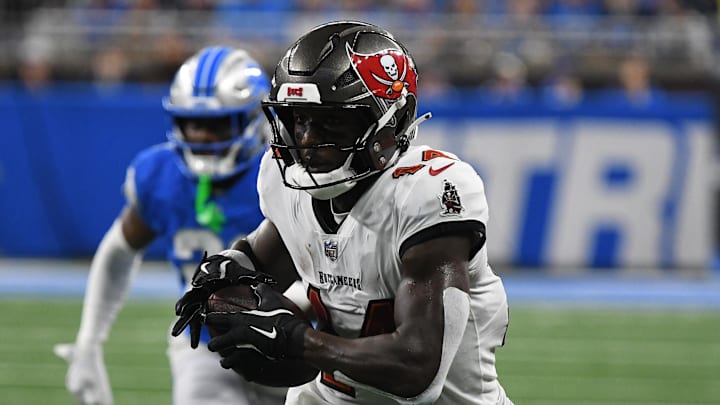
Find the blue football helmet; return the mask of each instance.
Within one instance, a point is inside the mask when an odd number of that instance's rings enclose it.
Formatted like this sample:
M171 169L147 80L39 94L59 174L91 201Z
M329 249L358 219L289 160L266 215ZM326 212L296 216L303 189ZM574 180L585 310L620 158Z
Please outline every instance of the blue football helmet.
M242 172L250 165L249 159L265 147L269 134L269 127L261 109L261 102L270 90L269 79L259 64L246 51L229 47L215 46L202 49L187 60L177 71L168 96L163 99L163 106L173 119L173 129L168 134L168 138L178 149L181 170L190 177L207 176L214 180L224 179ZM210 143L189 142L184 129L187 122L202 122L206 128L229 128L229 139Z

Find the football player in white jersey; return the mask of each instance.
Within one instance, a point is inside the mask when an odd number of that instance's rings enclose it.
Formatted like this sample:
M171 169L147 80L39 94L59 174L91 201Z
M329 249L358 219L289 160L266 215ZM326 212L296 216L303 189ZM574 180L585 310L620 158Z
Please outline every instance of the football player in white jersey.
M196 329L200 322L227 332L210 340L208 347L223 354L222 366L239 369L249 346L271 359L300 359L320 371L314 379L289 389L286 404L512 404L497 378L494 350L503 345L508 323L508 304L502 281L489 267L485 233L489 214L482 180L471 166L451 153L424 146L411 146L418 125L430 115L417 116L417 70L409 53L390 33L374 25L342 20L314 28L294 43L277 65L269 98L262 104L274 129L271 152L264 155L258 180L261 208L266 218L256 230L229 250L204 259L194 277L194 289L177 302L177 333L188 324ZM203 313L203 301L213 289L251 275L256 270L280 279L276 291L262 283L256 287L261 301L258 310L230 313ZM297 271L318 322L314 329L280 305L277 296Z
M259 103L270 91L269 79L260 66L245 50L222 46L211 46L202 49L182 63L162 104L174 121L173 130L168 132L168 141L141 151L129 166L124 187L126 205L103 239L92 261L80 327L74 344L56 345L56 352L70 362L65 384L81 404L113 404L113 397L103 358L103 344L130 288L133 275L139 267L145 248L158 238L164 253L178 273L178 291L185 292L195 266L205 252L217 253L256 228L262 220L256 188L260 162L267 145L270 130ZM191 351L188 333L179 339L170 339L168 353L173 381L173 405L282 404L286 390L250 384L235 373L218 367L219 356L207 350L208 332L203 330L194 343L200 349Z

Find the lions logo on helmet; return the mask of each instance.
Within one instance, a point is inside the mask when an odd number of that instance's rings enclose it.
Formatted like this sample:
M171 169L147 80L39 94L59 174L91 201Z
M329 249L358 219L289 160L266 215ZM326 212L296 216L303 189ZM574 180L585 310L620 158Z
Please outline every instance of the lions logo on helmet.
M173 119L173 129L168 135L169 140L176 145L180 154L179 164L182 171L190 177L209 176L213 179L221 179L233 176L244 171L250 164L248 159L264 147L269 129L261 112L261 101L270 90L269 80L259 64L246 51L225 47L208 47L199 51L179 68L172 83L169 96L163 99L163 106ZM216 142L191 142L185 132L185 125L192 120L216 131L219 127L230 134Z

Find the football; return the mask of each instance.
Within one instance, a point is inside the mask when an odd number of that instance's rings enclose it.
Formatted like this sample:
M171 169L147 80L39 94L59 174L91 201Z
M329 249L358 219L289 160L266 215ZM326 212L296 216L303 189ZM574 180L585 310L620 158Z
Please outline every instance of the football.
M259 298L252 287L246 284L238 284L223 288L210 295L207 301L207 312L238 312L257 309L259 302ZM282 303L285 308L290 310L297 316L309 323L310 322L306 314L292 301L286 297L282 297ZM227 332L227 331L212 330L208 328L211 337Z
M235 312L256 309L258 304L258 299L252 287L246 284L237 284L218 290L209 297L207 303L208 312Z
M310 381L318 374L319 370L300 360L270 360L258 352L252 349L237 349L237 355L242 357L241 366L233 368L235 372L243 376L246 380L273 387L288 387L300 385ZM221 289L210 296L207 302L207 312L236 312L257 309L259 302L259 298L251 286L243 284L238 284ZM291 310L294 314L310 324L309 320L304 312L288 298L283 298L283 307ZM207 327L209 334L213 337L228 332Z

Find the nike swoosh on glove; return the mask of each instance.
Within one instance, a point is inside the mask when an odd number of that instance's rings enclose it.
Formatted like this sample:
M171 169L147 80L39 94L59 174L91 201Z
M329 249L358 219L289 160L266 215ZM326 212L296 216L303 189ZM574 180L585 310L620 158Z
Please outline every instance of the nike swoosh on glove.
M207 300L213 293L228 286L243 283L253 286L260 283L275 284L276 282L270 275L255 270L250 259L243 252L235 251L233 257L246 258L243 264L223 254L217 254L208 257L206 251L203 259L198 266L191 281L192 288L183 295L176 303L175 310L179 318L173 326L172 335L177 336L189 325L190 329L191 347L196 348L199 343L202 321L202 317L206 311Z
M260 301L258 309L232 313L224 312L211 312L206 315L205 322L207 326L221 330L229 330L225 334L212 338L208 344L209 349L222 355L221 365L225 368L232 368L236 366L235 361L238 357L233 355L233 349L253 348L271 360L282 359L302 359L304 348L304 339L305 331L311 326L307 321L296 316L283 302L286 298L267 284L259 284L256 288Z

